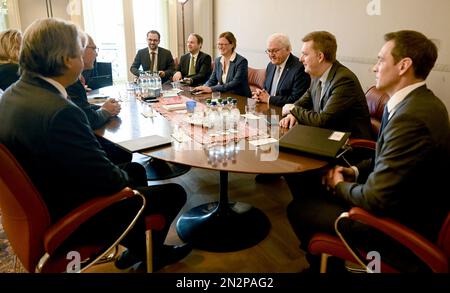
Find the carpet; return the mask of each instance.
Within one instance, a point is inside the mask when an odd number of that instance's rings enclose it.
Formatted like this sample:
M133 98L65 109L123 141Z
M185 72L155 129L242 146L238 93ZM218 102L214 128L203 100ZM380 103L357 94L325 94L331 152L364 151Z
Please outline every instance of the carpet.
M1 211L0 213L0 273L9 273L14 272L14 252L13 252L8 240L6 234L3 229L3 227L1 223Z

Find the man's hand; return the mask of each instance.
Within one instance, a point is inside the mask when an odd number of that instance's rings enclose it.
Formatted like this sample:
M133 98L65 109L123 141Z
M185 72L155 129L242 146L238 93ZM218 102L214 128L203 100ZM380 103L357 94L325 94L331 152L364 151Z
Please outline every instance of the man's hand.
M121 109L121 105L115 99L111 98L107 100L106 101L102 106L101 109L105 110L111 114L113 116L115 116L119 114Z
M261 92L257 96L256 98L257 102L265 103L269 103L270 96L265 90L261 90Z
M182 76L181 72L177 71L179 72L176 72L173 76L173 81L178 81L182 80Z
M327 189L329 189L334 190L337 184L344 181L349 182L353 182L355 179L355 173L354 169L347 167L337 166L332 169L328 171L327 175L322 178L322 182L327 185Z
M280 127L289 128L293 127L296 123L297 125L297 119L292 114L288 114L287 116L282 119L281 119L279 123Z
M285 116L289 114L290 112L295 106L294 104L285 104L282 108L282 116Z
M159 71L158 73L161 78L165 77L165 75L166 75L164 71Z

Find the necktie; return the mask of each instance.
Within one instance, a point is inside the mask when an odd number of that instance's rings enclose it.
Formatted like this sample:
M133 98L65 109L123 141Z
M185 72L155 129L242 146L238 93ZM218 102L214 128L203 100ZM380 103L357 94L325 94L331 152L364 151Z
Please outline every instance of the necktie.
M320 113L321 109L320 104L321 104L320 102L322 89L321 85L321 81L319 80L317 84L315 95L314 102L314 111Z
M190 76L195 74L195 61L194 56L191 56L190 62L188 75Z
M277 66L272 82L270 95L273 96L275 96L277 91L277 88L280 76L281 71L281 67L279 66Z
M384 108L383 113L380 129L378 136L379 138L383 130L387 124L389 120L389 112L386 104Z
M151 52L150 68L149 69L150 72L154 72L154 67L156 55L155 52Z

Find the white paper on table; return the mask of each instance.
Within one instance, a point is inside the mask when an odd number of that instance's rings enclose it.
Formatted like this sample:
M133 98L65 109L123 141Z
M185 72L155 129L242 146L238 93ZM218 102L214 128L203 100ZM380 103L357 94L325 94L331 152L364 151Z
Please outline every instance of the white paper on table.
M257 120L262 118L251 113L246 113L248 114L242 114L241 116L247 119L252 120Z
M170 90L167 90L163 91L163 97L166 98L170 97L174 97L178 96L178 92L179 93L183 90L179 89L174 89Z
M144 112L140 113L145 117L148 118L152 118L158 115L153 112L151 112L147 111L149 112Z
M249 144L250 144L256 147L257 146L273 143L279 141L271 137L269 138L263 138L250 141L249 140Z

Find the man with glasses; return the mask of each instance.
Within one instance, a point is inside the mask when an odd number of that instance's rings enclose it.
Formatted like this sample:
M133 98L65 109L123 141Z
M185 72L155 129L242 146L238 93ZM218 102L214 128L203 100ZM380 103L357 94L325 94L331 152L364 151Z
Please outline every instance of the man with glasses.
M266 52L269 57L270 61L266 69L266 77L263 90L257 89L251 96L259 102L272 104L278 106L283 106L287 103L293 103L303 95L309 87L310 83L310 76L305 72L303 64L299 61L298 57L294 56L291 52L292 47L289 38L283 34L277 33L272 35L268 39Z
M202 46L203 42L203 38L197 34L193 33L188 36L187 42L187 46L189 53L181 56L179 66L178 64L177 71L173 77L173 81L178 81L182 80L190 85L194 86L205 83L211 75L211 56L201 51L200 50Z
M173 58L171 53L169 50L162 48L158 46L160 42L160 34L157 30L152 30L147 33L147 38L148 48L144 48L138 51L132 64L130 68L130 72L137 76L143 71L157 72L161 78L163 83L172 78L175 71L175 66ZM142 71L138 70L142 65Z
M91 127L94 130L103 126L113 117L120 113L121 107L118 101L112 98L107 99L102 106L91 104L88 101L85 87L82 82L82 75L80 75L79 79L73 84L67 87L66 90L71 101L84 111L87 117ZM116 146L116 145L102 137L95 135L110 160L116 164L129 163L132 158L132 154ZM90 35L87 35L87 44L83 53L83 58L84 70L89 70L93 68L95 60L98 54L98 48Z

